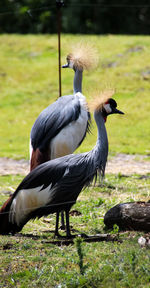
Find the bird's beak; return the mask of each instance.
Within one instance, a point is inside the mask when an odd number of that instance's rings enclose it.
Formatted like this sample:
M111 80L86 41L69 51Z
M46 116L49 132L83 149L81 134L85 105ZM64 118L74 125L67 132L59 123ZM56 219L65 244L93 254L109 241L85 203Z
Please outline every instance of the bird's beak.
M62 65L62 68L69 68L69 63Z
M125 113L121 111L116 108L113 108L113 109L112 113L115 114L123 114Z

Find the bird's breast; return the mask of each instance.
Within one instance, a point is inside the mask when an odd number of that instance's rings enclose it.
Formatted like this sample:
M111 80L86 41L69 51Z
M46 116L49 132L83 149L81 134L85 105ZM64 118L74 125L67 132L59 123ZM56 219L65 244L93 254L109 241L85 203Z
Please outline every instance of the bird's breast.
M58 133L52 140L50 144L51 158L52 159L53 159L66 155L71 154L76 150L80 143L83 139L86 133L88 118L87 110L83 107L81 108L81 112L77 120L71 122Z

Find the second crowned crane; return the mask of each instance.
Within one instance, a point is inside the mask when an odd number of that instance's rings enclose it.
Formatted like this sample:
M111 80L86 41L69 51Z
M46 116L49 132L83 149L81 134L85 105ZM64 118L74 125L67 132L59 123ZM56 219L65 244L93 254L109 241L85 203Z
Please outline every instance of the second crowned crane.
M97 66L98 59L96 50L94 50L92 46L84 45L83 44L74 48L73 52L67 56L67 64L62 66L64 68L71 68L74 70L73 95L66 95L61 97L42 111L36 120L32 128L30 138L30 172L39 165L49 160L50 160L73 153L81 144L90 128L91 119L86 100L85 96L82 93L82 81L83 71L92 69ZM64 230L63 213L62 215L62 226Z

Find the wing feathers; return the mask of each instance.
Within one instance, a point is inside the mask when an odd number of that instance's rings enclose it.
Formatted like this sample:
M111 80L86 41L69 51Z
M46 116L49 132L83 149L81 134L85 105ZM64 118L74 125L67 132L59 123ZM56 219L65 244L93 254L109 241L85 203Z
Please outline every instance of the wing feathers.
M46 204L50 201L51 195L51 188L52 184L49 185L49 186L44 189L42 189L44 185L35 188L20 190L17 195L13 200L10 209L9 216L9 220L12 224L17 223L18 226L26 221L27 216L33 211L43 206L48 205Z
M63 96L44 110L41 113L35 122L32 128L31 133L31 143L34 150L38 148L42 151L42 150L46 150L45 149L52 138L56 136L59 132L64 127L71 122L76 120L79 116L80 110L80 103L78 97L74 97L73 95L69 95L67 96Z

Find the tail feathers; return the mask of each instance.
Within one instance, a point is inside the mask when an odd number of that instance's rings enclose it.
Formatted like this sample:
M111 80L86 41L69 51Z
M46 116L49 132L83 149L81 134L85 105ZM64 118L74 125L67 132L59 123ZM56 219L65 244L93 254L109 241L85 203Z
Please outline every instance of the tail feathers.
M44 207L49 203L50 200L51 182L50 185L43 189L43 185L33 188L17 190L17 192L15 193L5 202L0 210L0 234L4 234L13 233L19 232L23 227L30 219L34 219L37 217L39 218L44 215L45 211ZM42 208L40 207L44 208L42 210L43 213L39 215L38 210ZM49 209L47 210L46 208L46 212L50 210Z
M49 160L50 160L50 155L48 151L44 152L41 152L37 147L37 149L32 151L31 159L30 164L30 171L31 171L39 165Z
M18 232L23 228L21 226L17 227L19 226L15 223L11 223L9 219L10 217L10 208L12 201L12 196L10 196L10 197L3 205L0 210L0 234L6 234Z

